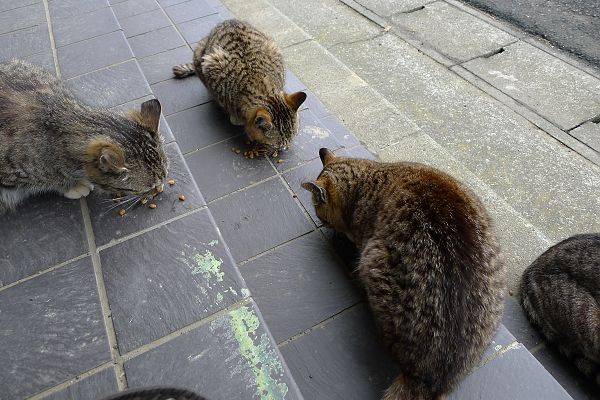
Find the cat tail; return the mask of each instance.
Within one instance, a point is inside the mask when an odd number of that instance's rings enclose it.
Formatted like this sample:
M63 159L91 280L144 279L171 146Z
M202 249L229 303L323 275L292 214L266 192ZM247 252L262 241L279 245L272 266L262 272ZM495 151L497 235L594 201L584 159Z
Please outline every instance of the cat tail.
M394 381L392 384L385 392L382 400L441 400L445 399L445 396L437 393L433 393L432 389L427 386L426 384L419 380L410 378L404 375L400 374Z
M177 65L172 67L173 74L179 79L184 78L188 76L194 75L196 73L195 68L193 63L186 63L188 64L183 64Z

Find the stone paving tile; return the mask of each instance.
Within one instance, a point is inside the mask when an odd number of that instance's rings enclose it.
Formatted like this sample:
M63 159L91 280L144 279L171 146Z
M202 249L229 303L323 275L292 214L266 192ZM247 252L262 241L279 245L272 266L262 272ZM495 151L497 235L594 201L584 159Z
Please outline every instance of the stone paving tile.
M194 44L198 42L210 33L210 32L216 25L224 20L223 16L219 14L211 14L200 18L178 24L177 26L187 43Z
M361 144L358 140L336 117L332 116L328 116L320 119L321 124L328 130L332 133L339 143L346 148L352 147Z
M134 206L122 217L117 214L120 207L111 208L114 204L110 201L111 195L103 195L96 192L88 198L88 202L97 246L105 245L111 241L150 227L195 209L205 204L203 199L190 173L176 144L172 143L166 146L166 151L170 161L168 179L175 179L177 183L173 186L165 185L165 190L151 201L158 206L154 209L150 209L145 205L138 204ZM183 203L178 199L181 194L185 195L186 199Z
M293 240L271 252L253 260L243 266L240 270L276 342L280 343L312 327L358 302L360 297L341 263L317 231Z
M250 147L245 145L246 139L244 134L190 154L186 156L186 161L197 183L207 202L211 202L215 199L265 179L277 173L266 158L249 159L243 156L243 151ZM238 149L239 154L234 153L233 148Z
M274 179L236 193L216 201L209 206L222 233L236 261L239 262L247 259L308 232L312 229L305 216L281 181L278 179Z
M307 93L307 97L306 101L302 104L300 108L302 109L309 108L313 114L319 119L328 117L332 114L328 111L319 99L311 92L307 90L301 90Z
M63 46L83 40L120 30L120 27L111 8L103 8L75 18L63 18L54 20L52 26L55 42L57 47ZM94 48L94 43L89 45Z
M151 87L154 92L163 105L163 113L167 116L192 107L209 102L211 98L207 90L198 78L194 77L190 77L186 79L171 79L154 84Z
M299 91L306 91L306 85L298 79L298 77L290 70L286 68L285 71L285 84L284 89L287 93L291 93ZM301 107L305 104L303 103Z
M123 354L208 316L242 299L243 283L232 259L208 211L208 209L173 222L100 252L104 278L120 350Z
M568 130L583 122L599 115L600 105L600 80L579 70L563 61L529 44L521 42L506 46L503 52L487 58L476 59L463 64L466 68L503 92L526 105L550 121L554 122L562 129Z
M0 216L0 255L0 287L4 286L48 268L84 254L88 252L88 248L79 201L69 200L57 195L48 195L41 197L31 198L21 205L15 213L11 213ZM38 228L44 225L44 229Z
M156 97L152 95L148 95L138 99L122 104L111 109L116 112L126 113L131 110L139 110L142 103ZM163 138L164 143L169 143L175 141L175 139L169 126L166 122L165 116L161 114L159 126L159 131Z
M133 57L131 50L122 32L118 31L68 45L57 49L59 64L63 79L67 79L93 71L107 66L125 61Z
M303 395L307 399L348 400L379 400L384 389L389 386L397 374L397 367L378 342L375 326L365 305L358 305L344 312L333 319L316 327L310 332L282 346L281 351Z
M182 46L175 49L170 50L147 57L139 61L139 64L149 84L152 84L160 82L173 78L172 68L174 65L191 62L193 57L193 53L188 46ZM189 80L193 80L194 77L190 77ZM196 78L195 80L200 80Z
M408 31L419 40L428 44L437 51L459 62L463 62L499 49L518 39L511 35L466 12L444 2L435 2L426 5L420 10L414 12L396 14L391 17L393 24L403 30Z
M74 17L94 11L109 6L108 1L106 0L63 0L59 1L49 1L48 4L50 15L53 21L57 18L68 17Z
M177 4L182 3L187 1L189 0L157 0L160 5L164 8Z
M123 19L140 14L146 13L153 10L158 9L159 7L155 0L129 0L117 3L112 5L115 14L119 20Z
M109 367L86 378L82 379L62 390L46 397L44 397L44 400L97 400L106 396L116 393L118 389L115 372L113 368Z
M292 400L302 398L286 367L280 359L280 355L254 304L237 308L203 325L125 363L125 369L130 387L166 384L189 388L212 400L247 399L255 398L286 399Z
M18 2L17 2L13 0L0 0L0 12L2 12L18 8L36 3L42 3L42 0L22 0Z
M46 49L48 50L33 55L27 56L22 58L30 62L35 65L37 65L50 72L56 76L56 70L53 55L50 49Z
M185 2L184 2L164 8L165 11L176 25L177 24L195 19L216 13L215 9L209 5L205 0L190 0Z
M36 3L8 11L0 12L0 34L6 33L34 26L46 22L46 16L43 3Z
M321 226L322 223L316 214L312 201L312 197L311 193L301 187L301 183L309 181L314 181L322 170L322 163L319 158L318 158L305 164L298 168L293 169L283 174L283 178L288 184L302 206L308 213L316 226Z
M67 81L67 84L78 97L91 106L110 108L145 96L151 94L151 90L143 76L136 61L132 60L124 63L106 68L73 78Z
M0 368L0 386L4 395L11 399L27 397L57 384L110 360L110 354L92 266L88 257L0 292L0 337L3 343L0 355L0 363L6 367Z
M13 58L21 58L42 52L50 48L50 42L47 23L5 34L0 36L0 62L6 62Z
M189 152L241 134L244 132L241 127L234 126L229 123L229 119L218 105L213 102L209 102L166 117L167 121L171 128L184 154Z
M129 42L136 57L139 59L163 52L164 51L174 49L185 44L175 29L171 25L166 27L129 38Z
M171 25L171 23L165 14L161 9L156 9L142 14L120 19L120 24L126 37L130 37L138 35Z
M596 122L587 122L582 125L574 129L569 132L571 135L595 150L595 151L600 152L600 124Z
M506 296L504 313L502 322L516 338L521 343L529 350L541 343L542 343L542 339L529 322L517 299L510 296Z
M412 11L427 4L432 2L432 0L408 0L392 1L370 0L356 0L358 3L380 16L390 16L394 14Z

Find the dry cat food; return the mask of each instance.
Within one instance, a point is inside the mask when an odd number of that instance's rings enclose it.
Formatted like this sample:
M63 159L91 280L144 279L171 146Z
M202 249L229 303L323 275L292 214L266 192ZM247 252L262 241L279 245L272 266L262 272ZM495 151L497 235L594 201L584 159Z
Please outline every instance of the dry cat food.
M121 208L118 213L119 213L120 216L124 216L126 214L126 210L123 208Z
M185 202L186 198L184 195L180 195L179 198L179 200L183 202L184 200Z
M168 179L168 184L171 186L175 185L176 181L175 179L170 179L169 181Z
M141 204L144 205L148 203L148 198L145 197L141 199Z
M148 206L148 208L153 209L157 208L157 205L154 203L150 203Z

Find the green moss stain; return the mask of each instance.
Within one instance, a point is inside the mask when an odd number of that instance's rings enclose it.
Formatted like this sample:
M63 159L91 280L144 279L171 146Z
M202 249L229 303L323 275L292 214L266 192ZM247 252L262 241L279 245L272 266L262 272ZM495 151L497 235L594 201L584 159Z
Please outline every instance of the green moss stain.
M223 300L224 298L222 294L221 293L217 293L216 300L217 300L217 304L220 304Z
M247 361L254 375L257 387L256 390L257 395L263 400L283 400L288 391L287 385L283 382L279 382L274 376L283 376L283 368L278 356L272 347L267 335L263 333L259 338L256 332L259 326L259 320L253 310L245 306L236 309L230 313L231 324L235 338L238 343L241 354Z
M219 243L219 241L217 240L213 240L207 244L211 247L213 247Z
M215 277L218 282L222 282L224 277L224 273L219 269L223 263L223 259L216 259L212 253L207 249L204 254L196 254L193 258L195 265L191 270L192 275L202 274L204 278L208 280Z
M250 297L250 293L249 289L245 288L242 288L241 291L243 297L245 298Z

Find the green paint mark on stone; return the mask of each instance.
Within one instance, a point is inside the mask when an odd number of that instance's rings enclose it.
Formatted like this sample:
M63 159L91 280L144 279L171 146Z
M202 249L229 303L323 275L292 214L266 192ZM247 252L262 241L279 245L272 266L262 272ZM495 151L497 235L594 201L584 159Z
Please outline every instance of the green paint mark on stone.
M241 291L243 297L245 298L250 297L250 293L249 289L245 288L242 288Z
M254 375L257 386L256 391L257 395L263 400L283 400L288 391L287 385L283 382L279 382L273 375L283 377L283 367L266 334L262 334L256 345L255 340L258 340L256 332L259 326L259 320L255 313L249 307L243 306L238 309L230 313L231 322L234 335L239 345L240 352L249 364Z
M212 277L216 278L219 282L223 281L224 273L220 271L220 268L223 263L223 259L216 259L212 253L207 249L204 254L196 254L194 257L194 261L196 265L192 270L193 275L199 274L201 273L206 280L210 279Z
M213 240L207 244L212 247L213 247L219 243L219 241L217 240Z
M217 298L217 302L218 304L222 302L224 298L222 294L221 293L217 293L216 300Z

